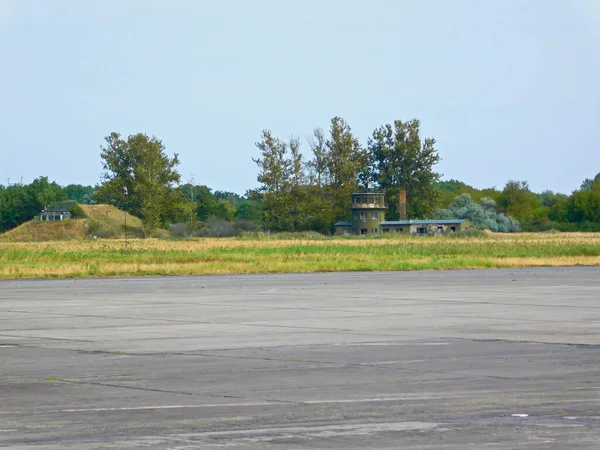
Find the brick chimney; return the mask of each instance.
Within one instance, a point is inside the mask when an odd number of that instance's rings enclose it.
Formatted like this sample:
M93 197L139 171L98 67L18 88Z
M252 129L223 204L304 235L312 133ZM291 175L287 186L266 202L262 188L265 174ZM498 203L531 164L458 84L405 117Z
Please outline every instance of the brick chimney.
M401 190L399 194L399 220L407 220L407 197L406 192L405 190Z

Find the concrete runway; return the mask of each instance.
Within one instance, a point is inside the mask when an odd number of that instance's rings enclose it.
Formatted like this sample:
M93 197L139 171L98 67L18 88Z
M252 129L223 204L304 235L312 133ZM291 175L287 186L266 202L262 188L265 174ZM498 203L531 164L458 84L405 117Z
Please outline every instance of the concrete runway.
M600 268L394 273L376 273L0 282L0 445L15 448L192 448L289 449L312 448L345 449L600 449Z

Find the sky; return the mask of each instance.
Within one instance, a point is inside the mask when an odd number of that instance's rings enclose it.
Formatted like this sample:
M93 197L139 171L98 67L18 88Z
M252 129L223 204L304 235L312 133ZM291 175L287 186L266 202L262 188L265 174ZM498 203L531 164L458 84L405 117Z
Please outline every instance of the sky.
M42 174L61 184L98 184L102 170L99 147L113 130L125 136L139 132L162 139L169 154L179 153L182 180L239 193L257 187L256 143L263 128L286 140L293 135L305 140L316 126L327 129L333 116L343 116L363 145L376 127L397 120L420 119L423 137L434 137L442 160L437 167L445 179L458 179L479 188L494 187L501 189L508 180L526 180L534 191L550 190L569 193L600 170L600 0L156 0L0 0L0 183L29 182Z

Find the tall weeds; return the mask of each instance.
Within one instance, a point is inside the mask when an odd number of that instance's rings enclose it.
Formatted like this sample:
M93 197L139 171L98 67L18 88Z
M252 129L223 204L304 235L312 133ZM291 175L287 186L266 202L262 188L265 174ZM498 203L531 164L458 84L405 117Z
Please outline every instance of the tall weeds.
M165 275L339 271L370 271L512 267L560 266L569 265L600 265L600 234L562 234L540 233L541 234L484 235L445 237L419 237L407 236L364 239L349 237L328 237L313 234L285 235L247 234L240 238L199 238L178 240L132 239L126 244L121 240L104 239L80 241L30 243L0 243L0 278L48 278L94 276Z

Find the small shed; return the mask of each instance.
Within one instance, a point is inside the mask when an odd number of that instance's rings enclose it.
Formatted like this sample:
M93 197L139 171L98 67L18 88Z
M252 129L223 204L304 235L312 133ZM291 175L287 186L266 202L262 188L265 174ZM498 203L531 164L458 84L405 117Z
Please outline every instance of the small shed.
M351 222L338 222L334 224L335 230L335 234L337 235L341 235L352 234L353 226Z

